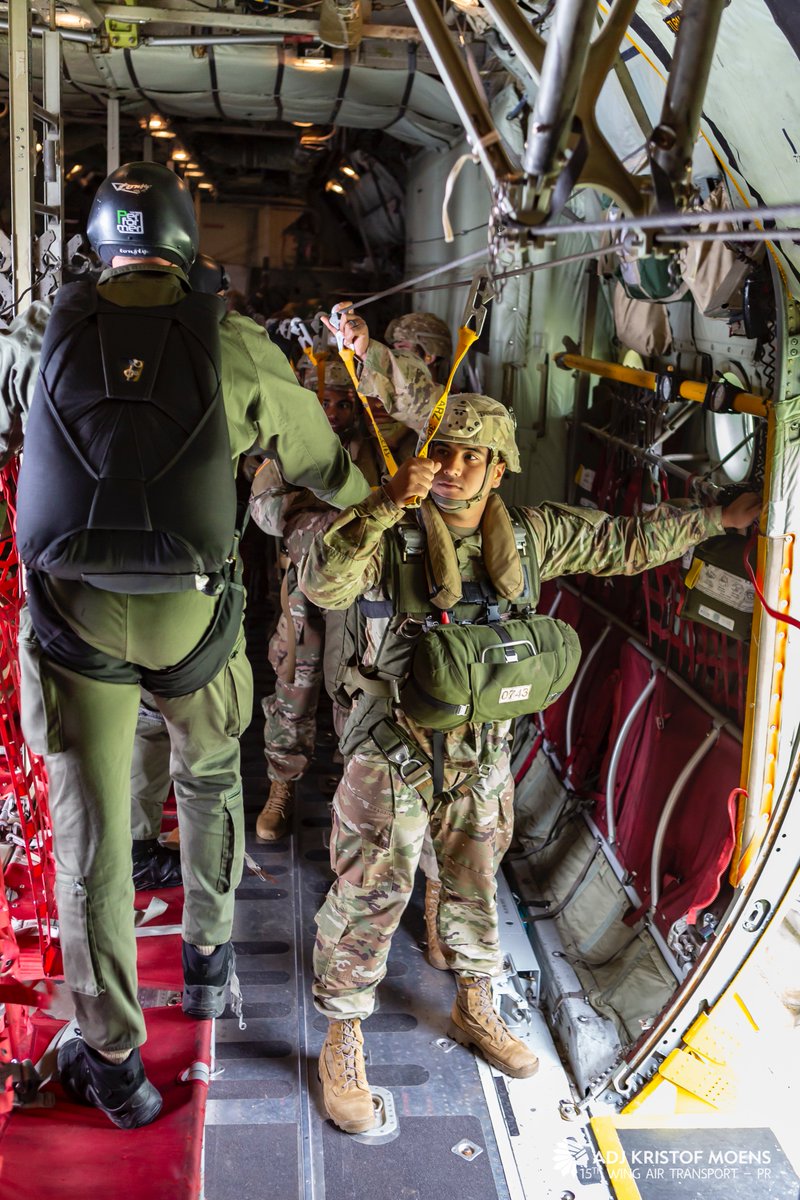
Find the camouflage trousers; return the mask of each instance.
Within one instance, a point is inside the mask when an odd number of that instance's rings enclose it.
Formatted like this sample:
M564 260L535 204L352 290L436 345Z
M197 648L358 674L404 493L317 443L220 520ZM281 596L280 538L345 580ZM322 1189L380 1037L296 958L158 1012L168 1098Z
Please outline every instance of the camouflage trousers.
M494 975L500 968L495 872L500 859L509 846L513 825L513 786L507 745L487 772L453 800L425 802L417 790L405 783L370 739L348 760L333 802L333 826L330 845L332 868L337 876L317 916L313 992L317 1009L332 1019L365 1018L373 1011L375 989L385 974L391 940L410 897L428 825L442 886L439 913L439 933L452 970L465 975Z
M306 771L313 753L316 739L316 716L322 680L322 661L324 642L324 621L321 611L306 598L298 588L295 569L290 565L287 574L283 606L276 630L269 643L268 658L277 676L274 694L263 698L265 755L269 779L287 782L299 779ZM290 613L294 636L290 634L287 607Z

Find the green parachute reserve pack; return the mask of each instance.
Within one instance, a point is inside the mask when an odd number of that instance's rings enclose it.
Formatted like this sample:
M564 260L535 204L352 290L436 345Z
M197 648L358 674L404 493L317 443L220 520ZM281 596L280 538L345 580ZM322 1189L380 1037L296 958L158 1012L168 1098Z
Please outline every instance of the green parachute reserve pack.
M446 731L466 721L476 723L495 722L539 711L553 703L573 679L582 654L577 634L568 624L546 616L536 614L483 625L440 625L421 636L416 645L410 673L400 692L401 707L412 719L429 728Z

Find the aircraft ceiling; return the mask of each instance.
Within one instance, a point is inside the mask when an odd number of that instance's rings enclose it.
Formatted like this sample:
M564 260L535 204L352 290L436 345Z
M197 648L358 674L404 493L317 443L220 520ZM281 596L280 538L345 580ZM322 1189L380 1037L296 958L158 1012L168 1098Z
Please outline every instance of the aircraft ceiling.
M74 18L91 13L126 17L135 24L137 45L111 50L102 26L76 33L85 40L66 42L64 108L69 117L67 149L104 136L105 98L118 95L124 120L138 138L136 121L157 110L181 136L195 135L195 150L218 160L220 195L225 198L225 174L247 165L254 198L292 187L290 175L268 188L268 173L285 170L294 145L309 148L332 132L346 130L350 147L365 143L380 158L380 145L413 151L440 150L457 144L463 135L456 111L404 4L375 5L360 45L351 51L330 50L327 65L313 70L303 56L317 28L318 5L259 4L244 0L204 0L154 0L148 6L74 2L55 9ZM735 206L791 201L800 197L800 126L796 98L800 90L800 6L793 0L732 0L723 14L694 165L696 177L725 174ZM647 139L641 121L657 122L676 37L668 21L680 9L682 0L640 0L623 44L622 61L639 103L632 108L618 74L610 74L597 105L600 126L619 156L634 155ZM523 75L477 0L458 0L447 6L447 21L467 46L491 100L510 79L533 100L537 83ZM547 37L553 3L523 3L519 6ZM800 251L790 242L781 251L800 280ZM165 38L182 39L216 37L216 45L157 44ZM49 4L38 0L31 7L44 23ZM280 44L248 44L233 38L260 37ZM598 24L608 15L608 3L598 0ZM0 71L7 72L6 44L0 45ZM304 132L295 122L314 126Z

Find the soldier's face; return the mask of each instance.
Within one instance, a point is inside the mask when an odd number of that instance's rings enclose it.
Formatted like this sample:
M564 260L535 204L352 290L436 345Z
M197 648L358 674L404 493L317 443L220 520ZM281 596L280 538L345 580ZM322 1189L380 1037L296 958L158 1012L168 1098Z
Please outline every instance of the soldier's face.
M425 351L423 347L417 343L405 340L398 340L393 343L393 348L413 353L416 357L420 358L429 366L433 364L436 360L436 356Z
M430 446L429 457L442 465L435 478L432 488L433 493L447 499L470 500L478 494L483 486L490 455L488 447L466 446L453 442L435 441ZM490 489L498 487L505 469L505 463L497 462L493 469L487 490L487 498ZM473 522L479 511L477 507L468 511Z
M354 421L355 413L353 401L349 394L338 389L327 388L324 392L321 403L326 416L333 431L340 437L352 428Z

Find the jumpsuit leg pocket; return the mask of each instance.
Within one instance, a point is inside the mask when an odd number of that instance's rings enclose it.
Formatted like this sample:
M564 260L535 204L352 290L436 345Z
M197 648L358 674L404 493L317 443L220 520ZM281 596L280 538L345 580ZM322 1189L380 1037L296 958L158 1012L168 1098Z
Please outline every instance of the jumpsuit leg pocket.
M233 815L226 801L222 821L222 836L219 873L216 883L216 890L218 894L225 895L229 893L233 884L232 874L236 858L237 842L236 827ZM237 802L241 805L241 794Z
M85 880L81 877L61 875L57 882L57 898L65 976L68 986L74 991L84 995L97 996L106 990L98 965L90 902L87 894Z
M64 748L64 744L56 683L50 673L48 662L33 631L27 611L23 609L20 625L19 650L21 681L21 724L23 736L31 751L39 755L60 753Z
M234 648L224 668L225 726L225 735L239 738L247 728L252 718L254 691L252 669L246 655L245 640L241 637Z
M392 779L386 767L356 754L351 759L335 796L331 842L331 864L338 877L354 887L368 889L391 885L394 873L393 864L395 801Z
M314 969L316 976L320 979L324 979L327 973L331 959L348 926L348 922L345 916L332 907L330 900L326 900L322 908L316 915L315 920L318 930L314 950Z

